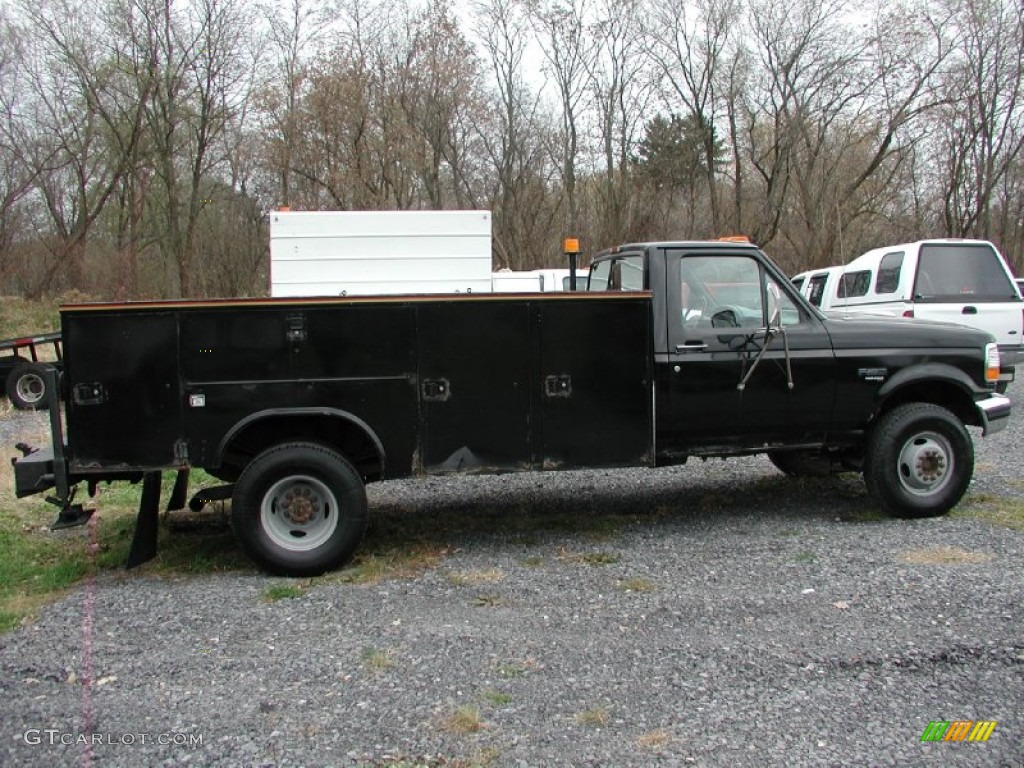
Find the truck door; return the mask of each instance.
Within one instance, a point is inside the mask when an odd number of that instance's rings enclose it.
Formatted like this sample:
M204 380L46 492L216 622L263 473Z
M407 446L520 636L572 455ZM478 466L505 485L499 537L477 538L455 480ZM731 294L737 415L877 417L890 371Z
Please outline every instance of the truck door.
M811 442L819 439L830 423L834 404L834 356L828 334L820 320L794 299L788 281L772 272L751 250L730 252L679 249L666 252L667 355L659 356L657 375L660 401L668 400L669 407L658 409L659 450L669 453L700 453L702 449L718 450Z

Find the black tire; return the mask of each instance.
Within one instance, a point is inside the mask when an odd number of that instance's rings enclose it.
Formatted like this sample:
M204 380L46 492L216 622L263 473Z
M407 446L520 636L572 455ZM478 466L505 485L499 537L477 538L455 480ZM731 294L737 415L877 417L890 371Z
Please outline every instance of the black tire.
M909 403L895 408L881 417L870 433L864 467L864 476L868 490L887 511L900 517L915 518L943 515L955 506L964 495L972 478L974 465L974 446L966 428L949 410L933 404Z
M29 362L23 362L14 367L6 379L6 394L14 407L23 410L38 410L48 407L50 393L47 391L46 380L43 374L44 367L41 363Z
M791 477L826 477L833 474L831 458L823 452L795 451L770 451L767 455L772 464L782 472Z
M368 514L365 487L360 476L347 460L335 451L315 443L296 442L275 446L256 456L246 467L237 481L232 498L232 525L241 547L262 569L277 575L300 577L316 576L340 566L352 557L366 529Z

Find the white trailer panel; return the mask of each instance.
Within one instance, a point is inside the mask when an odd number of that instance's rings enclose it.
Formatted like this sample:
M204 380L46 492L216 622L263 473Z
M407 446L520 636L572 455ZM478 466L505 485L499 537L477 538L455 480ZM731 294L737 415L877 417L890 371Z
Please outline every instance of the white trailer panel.
M270 215L271 275L271 296L280 297L323 295L362 295L491 292L491 215L489 211L330 211L302 212L280 211Z

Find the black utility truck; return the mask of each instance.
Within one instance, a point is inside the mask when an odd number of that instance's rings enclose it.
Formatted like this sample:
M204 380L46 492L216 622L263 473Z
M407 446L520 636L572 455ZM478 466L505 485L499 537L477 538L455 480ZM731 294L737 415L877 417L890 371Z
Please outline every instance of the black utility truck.
M23 456L13 459L18 497L47 491L60 510L55 528L83 523L92 511L75 502L75 488L110 481L143 481L143 490L129 566L155 554L161 471L179 470L169 507L178 510L186 504L189 468L202 468L222 484L197 491L189 503L194 510L215 499L230 499L233 526L241 546L263 569L286 575L313 575L337 567L353 556L367 524L366 482L440 474L673 465L694 457L725 457L764 453L786 474L861 471L877 503L894 514L913 517L943 514L963 497L973 474L973 443L965 424L992 433L1006 426L1011 401L995 392L1001 364L993 336L961 326L896 319L828 319L803 299L773 262L754 244L728 241L637 243L600 253L592 261L587 292L515 295L408 296L86 304L63 307L65 421L55 397L51 402L52 447L20 446Z

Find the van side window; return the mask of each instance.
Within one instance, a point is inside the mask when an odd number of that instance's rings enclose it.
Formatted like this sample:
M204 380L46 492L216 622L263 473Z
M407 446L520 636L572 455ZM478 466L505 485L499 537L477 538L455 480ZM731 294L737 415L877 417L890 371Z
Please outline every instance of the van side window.
M899 283L901 269L904 257L904 253L898 251L885 254L881 260L875 286L875 292L879 294L895 293Z
M838 285L837 292L837 298L847 298L863 296L867 294L870 283L870 271L865 270L849 273L844 273Z

